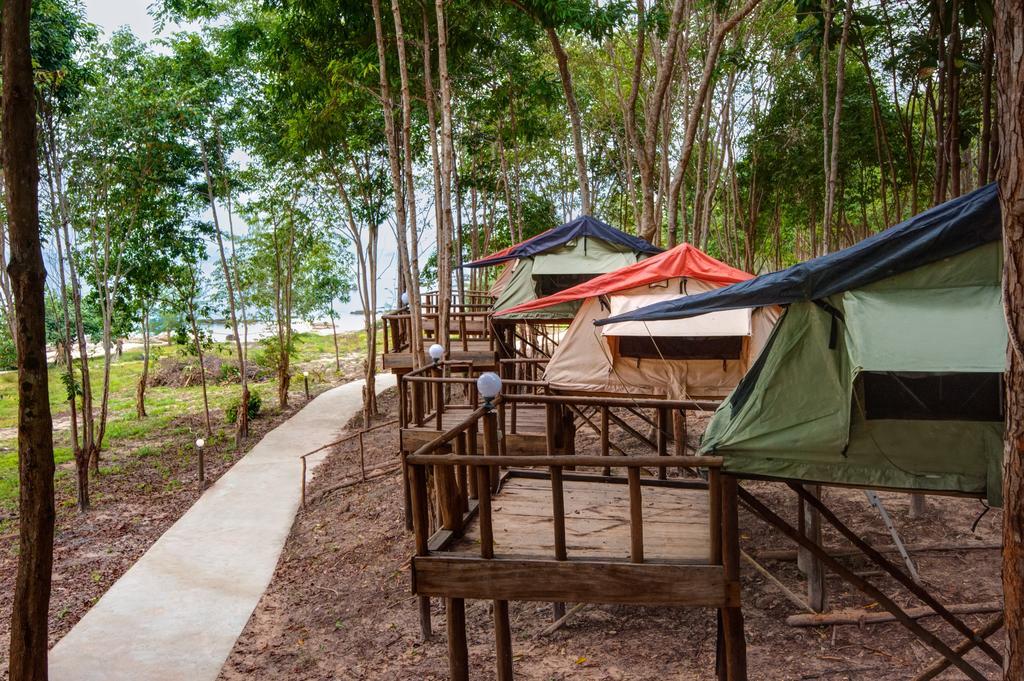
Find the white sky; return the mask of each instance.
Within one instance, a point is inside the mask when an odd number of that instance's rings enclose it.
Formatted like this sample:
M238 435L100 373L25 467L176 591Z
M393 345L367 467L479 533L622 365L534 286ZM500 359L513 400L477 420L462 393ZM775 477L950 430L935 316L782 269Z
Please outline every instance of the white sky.
M154 22L147 12L151 0L85 0L84 4L89 20L97 24L103 29L105 36L109 36L118 28L125 25L129 26L140 39L148 41L156 36Z

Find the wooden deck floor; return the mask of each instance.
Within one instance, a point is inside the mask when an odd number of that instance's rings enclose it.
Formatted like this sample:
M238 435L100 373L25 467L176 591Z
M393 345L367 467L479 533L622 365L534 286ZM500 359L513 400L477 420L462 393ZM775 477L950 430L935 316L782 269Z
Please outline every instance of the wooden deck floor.
M565 480L564 493L567 552L569 559L629 560L630 542L628 488L625 484ZM681 563L708 564L710 556L710 545L707 490L686 489L645 485L642 489L645 560ZM548 480L513 476L507 478L492 500L494 545L496 557L554 558L554 550L551 485ZM461 538L448 548L447 552L479 556L479 527L475 516Z

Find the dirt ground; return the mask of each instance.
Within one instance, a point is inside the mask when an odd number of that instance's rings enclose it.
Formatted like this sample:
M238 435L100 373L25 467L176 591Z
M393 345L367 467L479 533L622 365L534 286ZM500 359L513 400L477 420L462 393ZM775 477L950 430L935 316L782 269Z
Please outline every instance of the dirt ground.
M148 441L121 444L117 450L103 452L100 475L91 481L92 510L83 516L75 507L74 462L63 464L69 474L56 477L57 511L49 638L51 647L70 630L120 576L196 501L199 495L197 464L193 447L154 446L168 443ZM18 546L17 531L0 536L0 640L8 640ZM236 451L232 442L211 442L206 449L206 480L211 485L245 453ZM268 409L252 422L246 450L303 406L306 400L296 394L287 410ZM199 416L179 419L170 430L200 433L204 428ZM7 678L7 652L4 648L0 654L0 678ZM140 458L134 453L144 445L149 445L147 456Z
M421 642L415 602L410 595L408 560L413 551L411 535L404 530L400 474L394 473L324 493L358 471L358 449L354 441L335 450L321 466L309 490L310 505L298 515L273 580L221 672L221 680L447 679L443 605L433 603L434 639ZM551 622L549 603L511 603L516 678L533 680L714 679L715 615L711 610L590 605L573 617L564 628L546 637L540 633ZM799 679L895 680L912 678L936 656L897 624L796 628L787 625L784 618L799 611L766 579L744 563L742 577L750 678L777 681ZM977 500L930 497L925 519L910 520L906 495L882 494L883 500L907 543L987 544L1000 541L1000 512L993 508L972 527L984 508ZM916 563L926 585L946 603L982 603L1001 599L998 550L915 554ZM824 497L838 515L872 544L889 544L889 534L861 491L830 489ZM473 678L494 678L493 628L488 602L467 601L467 632ZM748 513L740 511L742 549L791 548L782 536ZM398 430L388 426L366 437L366 465L372 468L396 461ZM743 483L791 522L795 516L794 495L777 483ZM828 580L831 609L879 607L834 577ZM764 566L798 594L806 589L794 562L764 561ZM904 607L920 605L891 579L867 577ZM919 621L954 645L959 640L935 617ZM994 679L998 669L975 652L969 657ZM872 571L862 558L842 559L859 571ZM966 615L967 624L978 626L993 615ZM589 435L581 432L577 451L584 451ZM826 545L843 544L834 534L826 534ZM394 408L393 390L381 405ZM691 436L704 425L691 422ZM962 678L956 671L939 678Z

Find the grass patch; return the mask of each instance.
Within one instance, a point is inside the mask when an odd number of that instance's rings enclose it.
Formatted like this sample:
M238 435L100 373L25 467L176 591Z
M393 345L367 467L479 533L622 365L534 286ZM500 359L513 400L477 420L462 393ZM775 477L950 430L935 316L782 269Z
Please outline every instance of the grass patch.
M184 455L189 454L184 444L206 434L202 424L203 403L202 388L149 387L146 392L146 418L140 419L136 417L136 389L143 367L141 350L130 350L111 362L110 373L109 416L103 445L105 450L125 451L134 459L156 458L170 446L178 449ZM48 379L51 409L58 426L55 430L55 464L60 465L72 460L71 441L66 422L68 414L67 394L63 378L66 372L63 367L50 366ZM13 508L17 502L19 484L17 445L14 432L8 432L0 442L0 508ZM217 377L210 377L208 396L215 433L206 439L212 444L233 441L233 430L223 428L223 412L238 395L238 383L217 383ZM335 349L333 337L309 333L295 334L294 365L333 359ZM0 372L0 429L14 429L17 424L17 372ZM104 358L95 356L89 360L94 409L99 410L103 389ZM362 351L365 346L365 332L351 332L338 335L339 351L343 355ZM264 401L264 412L268 417L279 412L276 403L276 379L258 383ZM180 357L185 355L181 346L155 346L152 353L151 372L160 357ZM208 353L232 360L236 358L234 343L215 343ZM102 472L114 475L122 470L121 465L108 463ZM160 471L168 486L181 485L180 481L171 479L170 471ZM259 345L250 342L249 353L254 360L259 353ZM301 375L291 388L301 390ZM187 417L194 417L195 429L189 426ZM59 469L58 476L72 473Z

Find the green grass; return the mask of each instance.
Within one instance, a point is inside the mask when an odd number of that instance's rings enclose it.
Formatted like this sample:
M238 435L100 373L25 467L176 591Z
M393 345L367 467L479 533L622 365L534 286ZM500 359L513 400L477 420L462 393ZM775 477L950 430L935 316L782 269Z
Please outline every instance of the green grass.
M111 364L110 381L109 415L103 449L123 450L134 461L158 457L170 448L184 455L191 453L191 442L200 434L189 429L186 417L193 416L199 424L202 417L203 399L201 386L183 387L148 387L146 391L147 419L136 418L136 388L142 369L141 351L134 350L125 353ZM16 435L13 431L17 424L17 372L0 372L0 429L13 429L0 437L0 507L11 508L16 504L18 493L18 464ZM300 378L292 383L292 391L302 390L301 373L306 363L329 364L333 370L334 342L332 337L309 333L294 335L293 371ZM209 440L211 445L227 444L233 438L223 427L221 412L238 397L238 383L218 383L218 376L208 378L208 395L215 433ZM63 420L69 413L63 368L51 366L49 370L49 394L53 418ZM251 389L261 395L265 412L273 413L276 408L277 385L275 378L250 385ZM72 460L70 433L66 427L55 431L55 461L58 466ZM89 360L94 407L98 411L102 397L103 357ZM339 349L342 356L361 351L365 346L365 332L339 334ZM150 371L154 371L160 357L183 357L182 347L177 346L159 346L154 348ZM234 343L218 343L207 352L228 359L234 359ZM104 462L105 472L113 475L123 471L123 465ZM259 346L252 342L249 351L250 360L258 361ZM73 471L58 470L58 476L73 475ZM166 480L169 490L181 481ZM311 387L316 383L311 374Z

